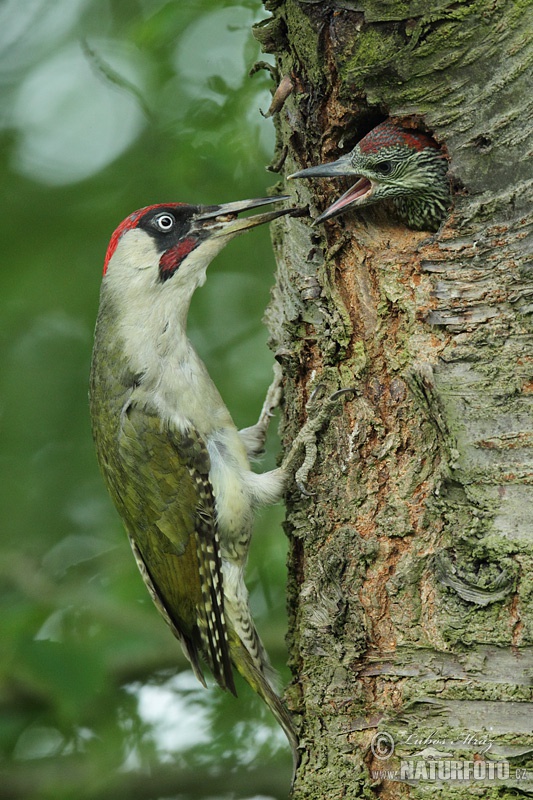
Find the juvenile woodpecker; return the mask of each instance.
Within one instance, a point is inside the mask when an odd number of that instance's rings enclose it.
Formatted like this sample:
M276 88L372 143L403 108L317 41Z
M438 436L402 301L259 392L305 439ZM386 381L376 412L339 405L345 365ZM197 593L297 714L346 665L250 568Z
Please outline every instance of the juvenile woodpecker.
M273 688L270 663L252 620L243 576L256 506L280 500L288 472L288 465L259 475L251 470L249 459L262 450L270 412L279 397L279 385L274 385L257 425L238 431L221 397L185 332L189 305L195 289L204 283L208 264L232 237L288 213L291 209L262 213L239 220L237 213L273 202L272 197L213 206L195 206L175 203L151 206L132 213L114 232L106 254L91 371L90 400L93 431L98 458L110 494L124 522L140 572L155 603L184 650L199 681L205 686L202 661L206 662L220 687L235 694L232 664L270 708L287 735L297 762L297 740L289 713Z
M390 200L399 219L414 230L436 231L443 220L450 203L450 187L447 175L447 161L435 140L425 133L405 128L386 120L369 132L350 153L333 162L311 167L292 174L289 178L340 177L347 176L359 178L353 186L316 219L317 223L335 216L349 209L364 207L384 200Z

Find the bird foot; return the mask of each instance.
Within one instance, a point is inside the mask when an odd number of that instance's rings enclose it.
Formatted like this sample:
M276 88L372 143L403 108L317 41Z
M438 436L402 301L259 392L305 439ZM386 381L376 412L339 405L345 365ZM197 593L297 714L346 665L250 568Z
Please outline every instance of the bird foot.
M337 407L338 401L347 395L354 395L356 390L352 387L340 389L324 399L326 388L325 384L319 384L313 391L306 405L306 410L311 410L318 405L318 411L310 417L300 430L282 464L281 469L287 474L294 472L294 479L297 486L302 495L308 497L313 496L315 492L310 492L306 487L308 477L316 461L318 451L316 442L318 434L330 416L333 409ZM304 459L299 468L294 471L294 464L304 450Z

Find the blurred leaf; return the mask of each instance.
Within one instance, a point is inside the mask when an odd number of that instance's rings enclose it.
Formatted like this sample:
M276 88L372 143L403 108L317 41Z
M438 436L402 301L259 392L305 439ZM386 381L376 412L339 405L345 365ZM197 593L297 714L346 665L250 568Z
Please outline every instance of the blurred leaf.
M78 717L79 711L93 702L95 694L105 686L105 671L104 666L97 652L91 647L89 641L85 644L70 642L66 644L51 641L33 640L26 640L19 645L17 656L17 680L23 680L29 689L47 697L57 706L61 718L74 723Z

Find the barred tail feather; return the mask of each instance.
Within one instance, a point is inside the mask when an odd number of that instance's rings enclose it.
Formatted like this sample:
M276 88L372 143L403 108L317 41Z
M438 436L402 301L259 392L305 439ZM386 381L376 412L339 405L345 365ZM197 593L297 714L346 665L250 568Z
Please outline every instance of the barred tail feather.
M229 634L232 661L241 675L255 692L262 698L282 728L289 742L292 751L294 772L296 771L300 760L298 739L290 713L274 689L264 670L258 667L248 650L236 632L230 629ZM265 665L267 669L272 669L267 661Z
M232 661L238 671L251 687L265 702L284 731L291 747L295 771L299 763L298 740L289 712L276 692L275 685L276 674L270 663L268 656L253 622L248 602L248 593L244 584L242 568L224 560L223 567L225 586L225 608L231 656Z

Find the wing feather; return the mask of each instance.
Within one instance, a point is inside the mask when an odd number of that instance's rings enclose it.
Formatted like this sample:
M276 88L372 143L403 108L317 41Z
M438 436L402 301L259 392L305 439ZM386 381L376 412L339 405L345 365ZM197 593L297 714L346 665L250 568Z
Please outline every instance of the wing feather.
M223 578L217 527L215 501L209 477L210 461L205 442L194 427L181 434L152 413L130 401L123 412L118 439L118 467L123 474L111 489L127 527L133 551L143 578L156 605L181 643L199 680L205 684L198 656L200 652L204 656L220 686L235 692L224 610Z

